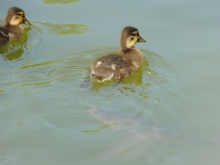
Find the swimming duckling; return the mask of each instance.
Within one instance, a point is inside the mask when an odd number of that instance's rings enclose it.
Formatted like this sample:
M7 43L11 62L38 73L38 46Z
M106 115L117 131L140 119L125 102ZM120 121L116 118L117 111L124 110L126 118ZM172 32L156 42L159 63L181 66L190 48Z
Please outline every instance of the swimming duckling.
M31 24L25 17L25 12L21 9L17 7L13 7L11 8L10 8L6 15L5 22L6 23L2 26L0 26L0 46L4 45L11 40L13 40L17 39L21 37L23 32L23 27L19 25L23 23L24 24L31 25Z
M120 37L120 42L121 50L115 53L113 53L107 54L101 57L100 57L93 62L91 66L90 71L91 76L97 80L99 82L103 82L107 80L115 79L119 79L118 80L117 84L121 82L122 78L123 78L132 74L132 72L142 64L142 57L141 51L133 47L136 42L146 42L139 34L139 32L137 28L129 26L128 26L123 29L123 30Z

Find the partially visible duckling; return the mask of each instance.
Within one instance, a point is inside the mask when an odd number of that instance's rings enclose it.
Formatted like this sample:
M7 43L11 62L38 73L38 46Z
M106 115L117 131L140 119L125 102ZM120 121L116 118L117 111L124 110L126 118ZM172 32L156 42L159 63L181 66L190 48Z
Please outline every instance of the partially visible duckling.
M23 32L23 27L19 25L23 23L24 24L31 25L31 24L25 17L25 12L21 9L17 7L13 7L11 8L10 8L6 15L5 22L6 23L2 26L0 26L0 46L4 45L11 40L13 40L17 39L21 37Z
M123 29L123 30L120 37L120 42L121 50L115 53L113 53L107 54L101 57L100 57L93 62L91 66L90 71L91 76L97 80L99 82L103 82L107 80L115 79L119 79L117 83L120 83L122 79L123 78L132 74L132 72L142 64L142 58L143 58L141 53L138 49L134 48L134 44L137 42L146 42L139 34L139 32L137 28L129 26L128 26Z

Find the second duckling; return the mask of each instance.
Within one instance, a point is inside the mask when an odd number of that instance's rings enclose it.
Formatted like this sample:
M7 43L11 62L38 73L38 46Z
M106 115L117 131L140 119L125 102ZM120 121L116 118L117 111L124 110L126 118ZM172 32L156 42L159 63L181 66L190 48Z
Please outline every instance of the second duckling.
M21 9L17 7L14 7L10 8L6 15L5 22L6 23L2 26L0 26L0 46L4 45L10 41L10 40L14 40L19 38L21 37L23 32L23 27L19 25L21 24L25 24L30 25L32 24L27 20L25 16L25 12Z
M90 72L91 76L99 82L103 82L107 80L115 79L119 79L118 80L117 84L121 82L123 78L128 76L132 74L132 72L142 64L142 59L143 57L141 53L138 49L133 46L137 42L146 42L139 34L139 32L137 28L130 26L126 26L122 31L120 38L120 44L121 48L118 52L107 54L101 57L100 57L93 62L90 68Z

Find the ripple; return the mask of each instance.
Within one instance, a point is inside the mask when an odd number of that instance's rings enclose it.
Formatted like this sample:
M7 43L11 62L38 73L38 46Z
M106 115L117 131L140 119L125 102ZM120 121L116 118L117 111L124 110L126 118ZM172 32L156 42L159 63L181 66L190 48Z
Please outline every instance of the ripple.
M184 83L184 78L189 73L188 69L183 67L183 66L177 64L171 60L165 58L153 52L146 50L140 50L142 51L144 56L144 60L142 66L136 70L134 72L131 76L124 78L121 84L126 85L127 83L127 87L120 88L122 85L117 87L122 91L126 91L126 89L130 89L129 83L130 84L134 84L136 88L137 87L141 87L141 89L145 89L151 87L152 87L153 84L158 85L170 85L178 87L179 84ZM94 56L90 54L90 58L92 58L91 62L98 57L108 52L113 52L117 50L119 48L113 47L103 47L101 48L97 48L96 53L95 51ZM115 82L117 81L115 80L111 80L113 81L109 81L102 83L92 82L91 90L92 89L98 91L102 88L106 87ZM179 82L179 77L182 77L182 82ZM178 80L174 78L178 76Z
M85 33L88 29L89 28L85 25L81 24L55 24L44 22L39 22L31 21L32 25L30 26L25 26L24 24L24 32L22 36L22 37L17 40L13 41L11 41L0 49L0 53L2 57L0 60L1 69L0 73L5 71L6 70L10 70L16 69L28 64L33 63L33 61L36 61L36 58L40 59L43 57L44 61L45 59L46 61L45 54L57 54L57 52L54 48L53 42L50 41L55 39L48 37L48 35L54 35L52 36L61 35L80 34ZM4 20L0 20L1 23ZM14 62L12 63L7 63L9 62ZM63 50L61 49L59 48L59 50ZM54 50L55 52L52 51Z
M41 0L46 4L67 4L77 2L80 0Z
M187 108L191 101L189 96L187 90L183 90L184 83L184 77L188 74L185 68L168 59L147 50L142 50L144 57L143 65L138 69L129 77L125 78L116 88L112 89L111 85L114 81L103 83L92 82L89 88L81 89L80 85L88 74L90 65L92 61L101 55L118 49L118 47L89 47L73 48L69 47L68 49L62 49L58 51L51 50L46 53L49 59L43 58L39 61L35 60L25 63L13 72L9 74L3 72L0 91L3 94L10 97L16 92L19 98L8 99L2 101L5 108L15 107L19 104L28 107L35 105L39 111L35 112L45 118L45 122L40 122L43 126L48 125L47 121L49 121L49 128L58 131L66 133L76 131L78 135L85 133L87 138L98 136L108 137L112 139L115 136L122 138L128 138L134 135L144 137L146 144L148 135L156 139L160 143L165 139L175 140L179 141L185 133L186 126L183 117L188 115L188 112L181 111L179 107ZM120 119L115 121L115 119L109 123L104 122L102 126L96 119L89 116L89 113L82 113L86 107L97 109L110 109L122 115ZM109 130L118 126L120 126L118 131L109 135ZM167 131L166 126L171 127L171 134L165 133L163 130ZM54 122L50 122L49 117L54 113ZM58 125L59 121L66 122L63 127ZM74 116L79 119L73 124L74 120ZM72 123L73 128L71 129L68 123ZM150 123L150 127L142 122ZM124 125L117 124L124 121ZM123 114L129 114L129 118ZM178 130L177 137L176 132L172 130ZM127 120L132 123L126 124ZM145 128L151 131L146 132ZM28 108L28 113L32 113ZM133 143L129 143L132 148ZM19 100L18 103L13 101ZM73 113L70 120L71 112ZM23 120L18 121L23 123ZM68 129L65 128L68 124ZM180 138L178 137L180 131ZM43 108L46 107L47 111Z
M2 82L2 87L0 91L5 92L11 89L19 87L32 86L40 86L45 85L52 84L56 82L65 80L67 81L72 78L76 76L81 75L83 70L87 69L87 65L82 64L88 55L92 53L93 49L89 48L81 48L83 49L73 50L70 49L62 50L59 52L50 52L53 54L59 54L59 58L54 59L46 61L37 62L37 61L30 63L25 63L17 69L13 71L14 73L12 77L5 72L2 73L2 79L4 76L4 80ZM8 85L9 82L13 84L14 85L8 86ZM82 79L78 79L79 83Z
M169 59L163 57L151 51L147 50L141 50L143 54L144 58L143 65L135 71L131 76L124 78L120 84L116 88L112 88L111 85L115 83L117 80L107 81L103 83L99 83L95 81L92 81L89 87L81 90L87 92L92 91L101 96L96 99L99 99L98 108L103 108L103 109L111 107L111 109L119 110L123 109L127 106L135 111L138 111L143 113L147 113L146 121L149 121L157 125L163 125L165 121L167 125L174 125L176 130L184 128L181 122L181 117L180 113L184 116L186 112L178 112L178 107L185 107L186 109L192 105L194 101L191 91L188 91L186 81L190 75L190 71L186 67L179 64ZM86 53L84 59L88 58L90 62L83 64L89 66L83 68L81 75L81 84L88 75L90 63L98 57L107 52L112 52L118 49L117 47L102 47L98 48L94 48L92 54ZM106 102L106 98L109 103L114 102L110 105L103 104L100 105L101 102ZM76 95L80 97L80 93ZM125 104L120 104L123 102ZM100 97L105 96L104 98Z
M84 33L88 31L88 27L86 25L82 24L55 24L47 22L39 22L36 21L32 22L33 26L32 24L33 29L37 30L38 32L47 34L52 35L58 35L75 34L79 34Z
M179 88L184 82L180 80L178 75L181 74L183 78L187 69L181 67L170 60L164 58L152 52L146 50L142 50L145 57L142 67L138 69L129 77L123 79L122 83L117 86L116 90L112 91L111 86L115 81L114 80L102 83L92 82L90 89L96 91L96 92L104 90L109 95L117 95L122 94L128 96L135 95L144 99L151 99L155 101L160 102L163 100L162 96L165 98L170 92L170 98L173 93L180 94L182 95L184 92ZM25 74L22 74L24 79L26 74L30 76L31 70L36 70L32 80L28 76L28 83L24 83L26 86L27 84L34 85L45 84L60 80L64 78L70 78L76 75L81 75L77 82L82 83L84 79L88 76L89 68L92 61L102 54L114 51L118 48L114 47L98 47L100 48L86 47L76 49L75 51L71 48L53 52L51 49L47 56L50 56L50 54L57 55L58 58L47 60L31 62L26 62L21 65L16 71L21 73L25 71ZM59 73L55 77L55 72ZM43 68L44 72L41 71ZM63 72L67 73L61 74ZM46 76L48 80L45 79ZM39 79L40 81L36 80Z
M74 49L70 47L70 48L57 51L50 50L47 54L50 58L52 53L56 58L47 60L45 58L38 61L27 62L14 71L13 75L9 75L6 73L2 73L2 77L3 79L0 91L4 93L13 88L23 88L26 90L35 89L38 94L40 89L46 88L49 93L52 93L56 91L65 93L77 100L83 100L88 103L92 102L92 105L106 108L105 102L115 103L109 106L114 109L124 109L124 106L128 105L137 111L144 113L149 113L146 120L148 120L159 125L163 125L161 118L164 119L170 118L170 120L165 122L174 122L178 128L180 117L177 110L179 106L187 107L193 102L189 91L184 86L184 80L188 73L187 69L179 65L172 61L147 50L142 50L144 57L143 65L139 68L130 76L126 78L115 88L111 88L111 85L115 83L114 80L102 83L92 82L89 87L84 89L80 88L80 84L87 78L91 62L98 57L103 54L117 50L117 47L85 47ZM90 96L85 98L85 93ZM96 94L95 100L91 99ZM126 100L124 104L120 103ZM71 88L72 92L68 93ZM99 102L95 102L96 98Z

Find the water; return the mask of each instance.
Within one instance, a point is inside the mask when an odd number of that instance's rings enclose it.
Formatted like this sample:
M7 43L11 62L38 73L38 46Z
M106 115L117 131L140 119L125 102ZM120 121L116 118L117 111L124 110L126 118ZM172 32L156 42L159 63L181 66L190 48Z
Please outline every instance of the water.
M89 111L91 115L99 120L104 123L101 128L112 128L118 130L118 131L123 130L136 134L138 138L139 137L147 139L152 138L163 140L168 140L173 142L176 141L184 140L184 136L185 136L185 141L186 139L188 143L190 139L187 139L187 135L180 135L177 131L172 130L168 127L163 126L163 127L150 124L152 123L147 123L143 121L133 118L127 115L122 114L111 110L106 110L90 109ZM94 132L94 130L87 130L83 132Z
M25 33L21 39L9 43L0 49L0 75L1 79L0 92L0 140L0 164L6 165L10 164L43 164L47 165L54 164L113 164L176 164L180 165L191 164L219 164L220 145L219 120L219 64L219 45L220 41L219 24L219 1L168 1L164 2L137 1L108 1L104 2L100 0L90 1L69 0L61 1L34 1L30 2L26 0L19 2L10 0L1 4L0 23L2 23L6 12L12 6L19 6L26 12L26 16L32 24L31 28L25 25ZM142 51L144 58L143 66L136 70L131 76L126 78L115 88L110 88L117 80L101 83L93 82L86 88L79 87L87 78L91 62L101 55L107 52L117 51L119 47L118 41L121 30L129 24L138 28L142 37L146 39L147 43L135 45ZM171 134L162 138L142 138L146 135L155 135L140 131L143 125L136 127L120 127L116 129L118 121L107 122L99 121L90 114L89 109L106 109L122 116L121 120L131 119L133 123L149 123L153 127L172 130ZM175 140L176 132L182 136L191 137L183 140ZM163 136L159 128L159 135ZM191 140L196 138L198 142Z

